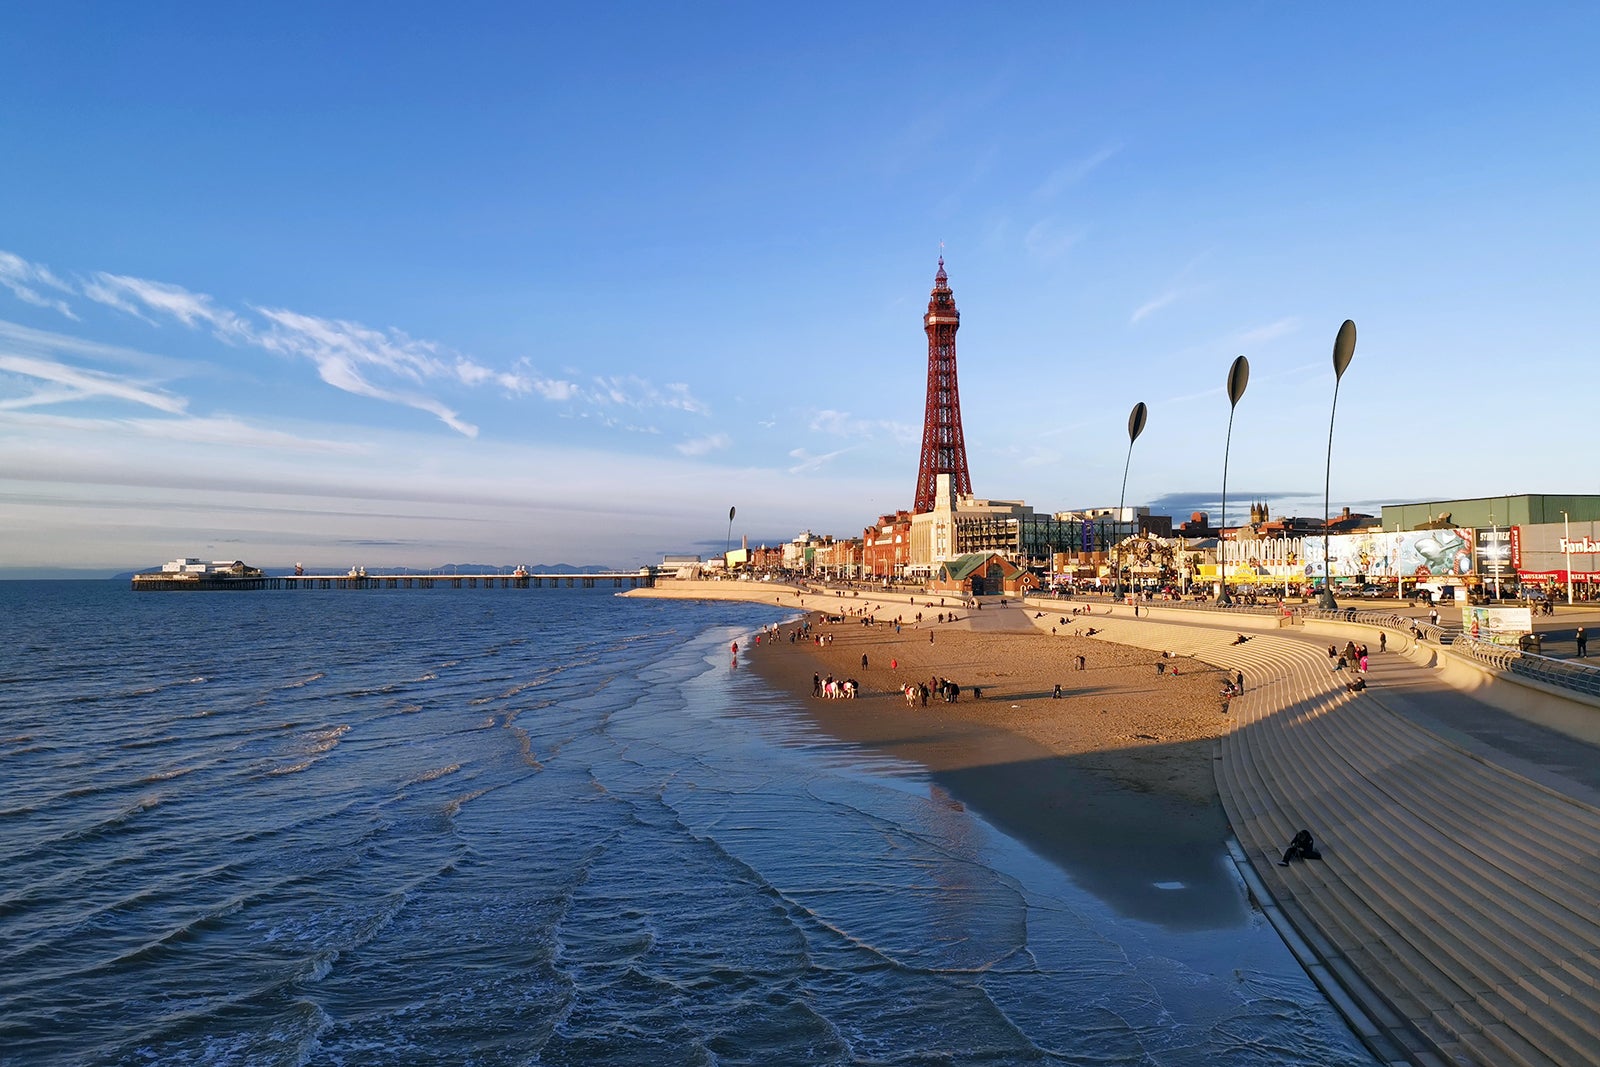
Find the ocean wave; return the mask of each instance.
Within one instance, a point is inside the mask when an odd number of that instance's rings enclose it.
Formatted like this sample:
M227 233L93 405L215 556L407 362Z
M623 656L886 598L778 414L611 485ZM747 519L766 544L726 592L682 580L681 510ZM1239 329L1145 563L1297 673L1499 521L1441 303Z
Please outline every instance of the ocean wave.
M491 791L489 787L485 787L467 792L451 799L442 808L443 813L447 819L452 819L458 815L463 806Z
M174 743L183 740L176 734L167 734L155 737L135 739L122 742L116 746L119 750L136 750Z
M430 782L457 772L461 767L461 763L453 763L446 766L432 769L410 779L404 783L402 787L409 787Z
M193 772L197 768L189 766L180 766L169 770L150 773L139 780L141 784L151 784L173 780Z
M281 684L274 688L278 690L288 690L301 688L313 682L318 681L326 677L326 672L319 671L304 678L299 679Z
M99 838L119 830L139 816L160 806L163 798L155 794L148 794L89 825L70 830L57 836L51 841L40 840L39 844L81 843Z
M349 723L310 731L296 738L291 750L283 758L294 762L274 764L264 771L265 776L275 777L303 772L327 757L338 745L351 728Z

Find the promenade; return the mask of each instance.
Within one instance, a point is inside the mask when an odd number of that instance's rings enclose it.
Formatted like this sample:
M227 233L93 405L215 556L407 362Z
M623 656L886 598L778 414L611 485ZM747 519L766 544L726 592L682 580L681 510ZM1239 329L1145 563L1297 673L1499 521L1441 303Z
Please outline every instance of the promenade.
M1188 655L1245 675L1246 693L1230 702L1231 730L1218 742L1214 766L1218 790L1237 840L1241 874L1298 956L1384 1062L1427 1064L1593 1065L1600 1060L1600 749L1575 735L1594 736L1600 705L1544 693L1494 679L1468 693L1447 683L1436 665L1441 651L1395 628L1386 633L1388 651L1380 654L1377 628L1329 622L1281 627L1278 620L1159 608L1135 618L1121 605L1093 611L1097 639ZM1345 689L1355 670L1337 671L1326 647L1354 639L1372 649L1368 688L1357 694ZM1280 867L1277 862L1290 838L1302 827L1312 831L1323 859ZM1515 704L1533 704L1540 723L1499 709L1496 689L1516 686ZM1059 618L1062 603L1036 602Z

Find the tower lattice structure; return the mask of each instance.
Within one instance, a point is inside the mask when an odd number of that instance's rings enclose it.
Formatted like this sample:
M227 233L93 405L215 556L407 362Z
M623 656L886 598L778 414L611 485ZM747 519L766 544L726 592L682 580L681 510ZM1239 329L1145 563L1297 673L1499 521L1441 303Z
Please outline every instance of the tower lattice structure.
M956 334L959 327L959 316L941 256L925 319L925 329L928 339L928 372L924 429L913 512L924 513L934 510L938 474L950 474L952 494L972 494L960 414L956 357Z

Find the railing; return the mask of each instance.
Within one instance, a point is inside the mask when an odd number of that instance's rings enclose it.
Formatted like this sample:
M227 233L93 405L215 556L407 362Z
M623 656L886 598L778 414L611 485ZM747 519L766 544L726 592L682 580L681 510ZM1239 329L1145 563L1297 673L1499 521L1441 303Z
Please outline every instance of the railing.
M1585 663L1558 659L1476 640L1468 636L1462 636L1454 643L1453 650L1492 668L1535 680L1551 686L1600 697L1600 669Z
M1443 627L1394 613L1373 611L1365 612L1352 608L1334 610L1316 609L1303 609L1300 613L1301 617L1360 624L1413 634L1420 641L1428 641L1441 645L1448 645L1459 638L1461 631L1459 627Z
M1169 600L1161 598L1147 599L1140 597L1135 601L1138 606L1148 608L1178 608L1186 610L1274 616L1280 616L1284 610L1274 602L1269 604L1245 605L1237 601L1228 605L1222 605L1213 600ZM1113 594L1088 593L1082 590L1071 594L1060 595L1044 591L1030 593L1028 599L1041 601L1086 603L1097 606L1103 602L1111 606L1125 605L1124 599Z

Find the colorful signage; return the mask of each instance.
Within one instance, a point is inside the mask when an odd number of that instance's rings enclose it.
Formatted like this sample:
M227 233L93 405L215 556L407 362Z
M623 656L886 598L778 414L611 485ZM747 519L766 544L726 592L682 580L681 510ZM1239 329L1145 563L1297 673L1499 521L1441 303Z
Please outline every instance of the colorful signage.
M1475 573L1473 549L1476 533L1470 528L1336 535L1329 538L1329 574L1333 579L1360 577L1426 579L1444 576L1463 576ZM1307 536L1303 541L1304 577L1319 580L1323 575L1323 538ZM1508 567L1504 575L1512 574Z
M1511 530L1503 529L1480 529L1476 529L1477 565L1479 574L1486 579L1514 578L1515 567L1513 561Z
M1532 618L1531 609L1527 607L1504 607L1470 606L1463 608L1463 628L1476 640L1505 645L1516 645L1520 637L1532 632Z

